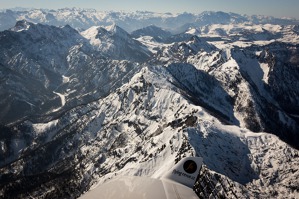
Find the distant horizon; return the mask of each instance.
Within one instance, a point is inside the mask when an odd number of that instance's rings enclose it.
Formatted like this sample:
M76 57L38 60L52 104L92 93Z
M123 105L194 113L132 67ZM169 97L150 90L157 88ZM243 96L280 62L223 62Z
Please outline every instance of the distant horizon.
M166 13L175 14L182 14L186 13L195 14L201 14L205 12L220 12L229 13L238 14L242 16L262 16L278 18L283 19L292 19L299 20L299 18L293 17L279 17L270 15L262 14L251 14L234 12L219 10L206 10L199 12L191 12L187 11L177 12L160 12L148 10L129 10L131 11L123 10L101 10L94 8L89 8L71 7L51 8L44 8L24 7L12 7L10 8L1 8L0 11L8 10L17 11L23 11L28 10L26 11L33 10L55 10L55 11L63 9L76 9L81 10L79 9L86 10L95 10L99 12L122 12L126 13L143 12L148 12L162 14L168 14Z
M1 10L19 8L47 9L49 10L53 9L56 10L65 8L94 9L98 11L120 11L127 12L146 11L158 13L171 13L176 14L185 12L190 13L199 14L205 11L213 11L215 12L220 11L228 13L234 13L251 16L254 15L271 16L277 18L288 18L299 19L299 11L298 13L299 4L299 0L225 0L227 1L219 0L213 0L209 1L201 0L162 0L164 1L157 0L145 1L133 0L112 0L108 1L102 0L84 0L86 1L78 0L28 0L24 1L14 0L1 0Z

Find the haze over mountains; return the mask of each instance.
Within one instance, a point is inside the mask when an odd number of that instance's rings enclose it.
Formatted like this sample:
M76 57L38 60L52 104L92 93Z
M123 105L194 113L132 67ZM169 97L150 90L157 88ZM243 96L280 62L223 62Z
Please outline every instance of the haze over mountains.
M242 15L234 13L214 12L209 11L198 14L187 13L187 12L179 14L165 13L157 13L145 11L128 12L100 11L92 9L68 8L56 10L35 9L27 10L18 9L12 10L7 9L0 13L0 30L5 30L14 26L15 22L24 19L36 23L40 23L58 26L63 26L67 24L78 30L87 29L93 26L108 26L114 23L125 30L130 33L135 30L152 25L158 26L176 33L181 33L191 26L197 27L215 24L235 24L240 23L263 24L294 25L298 25L299 21L295 19L269 17L256 15L252 16Z
M292 19L280 19L263 16L245 16L232 13L216 12L206 12L199 14L179 14L144 12L125 13L121 12L102 12L74 8L74 9L14 11L7 10L0 13L0 97L0 161L0 196L7 198L76 198L93 186L119 175L142 175L158 178L176 162L184 156L202 156L205 165L200 178L208 188L203 190L198 183L195 189L200 197L263 198L298 198L299 156L298 150L299 130L299 21Z

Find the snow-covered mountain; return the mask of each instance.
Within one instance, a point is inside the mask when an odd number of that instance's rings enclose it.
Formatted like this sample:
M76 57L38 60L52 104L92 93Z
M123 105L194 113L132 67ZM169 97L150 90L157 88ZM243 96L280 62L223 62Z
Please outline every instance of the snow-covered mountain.
M96 184L118 175L144 175L158 177L173 165L175 161L185 156L196 155L203 156L205 164L210 170L224 175L226 179L231 180L248 191L244 197L285 197L285 192L291 197L296 195L298 171L298 151L279 140L276 136L265 133L253 133L247 129L225 124L201 107L194 104L182 95L184 91L175 86L175 80L166 68L156 67L148 67L143 69L132 78L129 82L107 97L84 106L78 107L68 112L57 119L40 123L25 122L16 129L7 129L6 133L10 134L11 146L4 145L4 155L11 152L1 169L2 177L2 194L12 198L18 196L26 197L29 193L32 197L74 197L87 190L92 184ZM26 139L20 131L27 128ZM16 188L20 192L13 192Z
M89 40L92 45L96 47L98 51L102 52L106 57L113 59L123 59L121 60L127 59L133 61L145 61L150 58L151 52L144 46L138 41L133 39L128 33L121 28L115 25L113 25L106 28L100 27L92 27L85 31L81 33L83 37Z
M39 24L35 24L25 21L20 21L10 30L4 31L0 33L0 48L1 54L0 59L1 64L2 86L1 91L2 95L1 106L1 123L11 122L34 113L44 113L55 106L59 106L60 101L57 96L53 92L62 82L62 76L68 67L65 59L71 46L83 42L78 32L68 26L60 28L47 26Z
M295 25L299 24L298 20L294 19L283 19L265 16L249 16L232 13L216 12L204 12L199 14L185 13L176 14L166 13L158 13L143 11L129 12L99 11L92 9L66 8L62 9L54 10L37 9L25 10L21 9L7 10L0 12L0 30L4 30L8 29L14 25L16 21L22 20L26 20L31 22L59 26L69 25L78 30L87 29L93 26L108 26L114 24L116 24L122 28L129 32L152 25L154 25L174 32L179 33L191 26L196 27L215 24L236 24L240 23L261 24Z
M116 176L135 175L159 178L184 156L203 156L204 164L194 189L200 198L299 198L298 182L299 172L299 110L298 27L293 20L277 21L273 18L255 16L251 17L219 12L205 12L199 15L184 13L179 15L145 12L127 13L106 12L100 13L94 10L62 9L57 11L52 10L8 11L1 13L0 21L5 21L1 17L22 16L28 19L19 21L8 29L0 33L0 107L0 198L76 198L88 190ZM179 28L186 28L181 32L171 34L164 29L172 29L175 19ZM66 19L76 27L45 25L51 22L64 24ZM42 23L32 23L33 19L43 19ZM131 27L143 29L128 33ZM100 24L95 16L102 17ZM84 20L77 16L85 16ZM148 23L150 27L142 27Z
M163 42L171 36L172 36L171 32L164 30L163 29L153 25L149 25L151 26L144 27L144 28L133 31L131 34L134 38L138 38L144 36L148 36L152 37L155 41L159 42Z
M30 116L31 119L49 113L56 115L63 111L80 104L89 102L102 96L106 96L112 90L118 87L130 78L134 71L138 70L138 65L149 57L150 52L138 42L128 37L128 33L121 31L129 39L125 40L123 35L114 34L109 38L110 46L107 51L103 51L105 45L97 46L91 45L89 40L85 38L78 32L69 26L59 27L38 24L34 24L26 21L20 21L10 30L4 31L0 33L0 52L1 74L3 78L1 92L3 97L0 103L1 109L1 124L13 122L19 119ZM107 53L114 53L120 52L108 57L117 58L131 56L130 60L138 60L140 63L135 63L125 60L115 60L107 59ZM124 48L130 44L130 48Z

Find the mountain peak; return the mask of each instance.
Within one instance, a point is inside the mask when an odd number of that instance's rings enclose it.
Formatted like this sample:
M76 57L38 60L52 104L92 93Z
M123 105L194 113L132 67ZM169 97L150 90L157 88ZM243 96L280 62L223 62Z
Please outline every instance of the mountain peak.
M128 32L127 32L123 29L114 23L111 25L106 27L106 30L109 31L111 35L116 35L127 38L128 37L130 37Z
M116 23L111 24L113 25L106 26L106 30L113 32L117 30L118 29L118 25L117 27Z
M112 25L104 27L102 26L94 26L86 30L81 33L83 36L89 39L93 38L97 39L101 39L103 37L109 37L118 35L116 36L119 37L130 37L130 35L124 30L115 24L112 24Z
M126 59L137 61L144 61L148 59L151 54L149 50L144 47L141 43L133 39L130 34L115 24L111 24L113 25L107 27L97 26L92 27L80 33L82 36L89 40L90 44L94 46L98 51L100 51L108 56L113 59L121 60Z
M29 26L33 24L25 20L19 20L21 21L17 21L14 27L10 29L13 31L17 32L25 30L27 30L31 27Z

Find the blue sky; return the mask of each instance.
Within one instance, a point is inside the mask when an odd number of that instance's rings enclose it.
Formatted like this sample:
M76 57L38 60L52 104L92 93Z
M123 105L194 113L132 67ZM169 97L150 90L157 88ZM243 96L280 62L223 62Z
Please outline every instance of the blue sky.
M218 11L233 12L243 14L250 14L248 15L257 14L279 17L294 17L299 19L299 0L0 0L0 8L28 7L37 8L47 8L54 9L67 7L90 8L94 8L98 10L113 10L118 11L122 10L127 11L145 10L150 11L179 13L183 12L200 13L203 11Z

